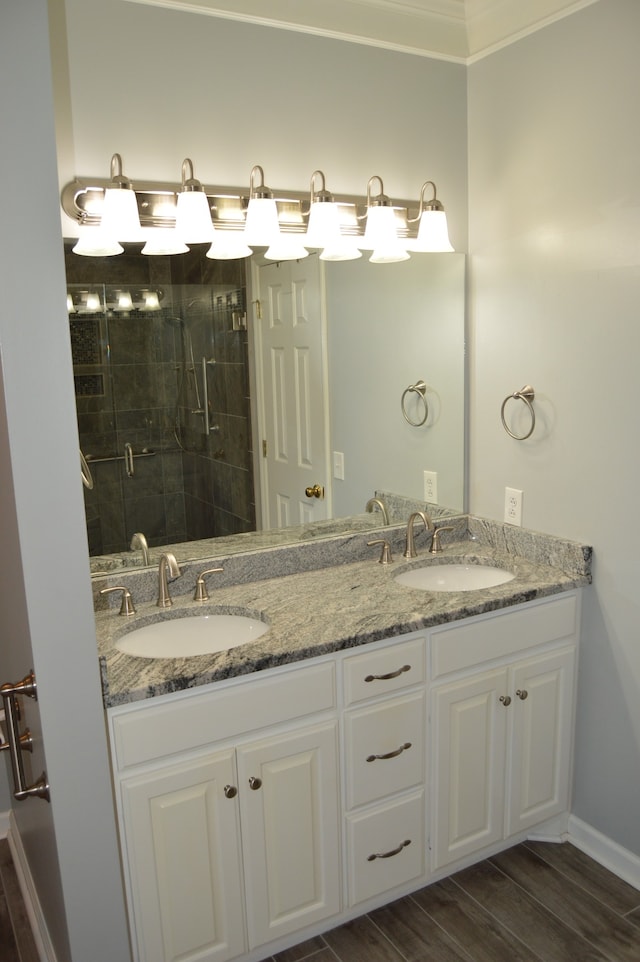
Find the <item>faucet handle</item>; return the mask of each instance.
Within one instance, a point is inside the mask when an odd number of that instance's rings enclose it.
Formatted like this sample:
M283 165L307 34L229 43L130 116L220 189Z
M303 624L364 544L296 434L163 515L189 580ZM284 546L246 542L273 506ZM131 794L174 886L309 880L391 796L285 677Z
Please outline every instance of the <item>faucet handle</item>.
M104 595L116 591L122 591L122 600L119 615L126 616L136 615L136 611L130 591L126 586L115 586L101 589L99 594Z
M392 563L393 560L390 547L389 542L383 539L379 539L367 543L367 546L382 545L381 555L379 561L380 564L386 565Z
M435 529L433 533L431 546L429 550L432 554L440 553L443 550L440 542L440 537L441 533L454 530L452 526L442 526Z
M208 575L212 573L225 571L223 567L215 567L201 572L197 578L193 600L197 602L205 602L209 600L209 597L204 579Z

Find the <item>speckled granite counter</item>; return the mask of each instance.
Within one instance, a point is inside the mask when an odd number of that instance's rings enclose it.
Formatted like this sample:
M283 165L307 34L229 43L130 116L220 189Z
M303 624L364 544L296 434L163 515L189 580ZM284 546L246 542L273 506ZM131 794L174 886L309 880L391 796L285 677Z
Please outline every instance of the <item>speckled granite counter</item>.
M114 607L95 612L105 708L145 699L301 660L541 598L591 583L589 546L465 516L457 520L442 553L433 557L418 542L419 558L408 562L400 555L405 533L399 528L384 529L384 536L391 541L396 560L390 566L379 565L364 538L335 539L333 563L327 542L323 548L323 565L305 570L304 555L300 553L298 573L288 573L295 561L288 557L284 570L279 566L278 556L268 552L253 555L247 564L258 580L250 580L238 570L233 582L217 587L215 580L208 582L211 600L203 605L192 602L193 571L188 571L171 586L174 604L168 611L157 608L152 594L155 581L143 583L139 573L136 588L147 600L136 600L137 615L130 618L119 617ZM160 619L214 613L249 613L269 622L269 631L256 641L218 654L174 659L143 659L122 654L113 645L123 633ZM516 578L503 585L475 591L433 593L404 587L394 581L396 575L410 567L463 561L494 564L512 571ZM117 583L134 584L120 573ZM225 567L225 581L232 580Z

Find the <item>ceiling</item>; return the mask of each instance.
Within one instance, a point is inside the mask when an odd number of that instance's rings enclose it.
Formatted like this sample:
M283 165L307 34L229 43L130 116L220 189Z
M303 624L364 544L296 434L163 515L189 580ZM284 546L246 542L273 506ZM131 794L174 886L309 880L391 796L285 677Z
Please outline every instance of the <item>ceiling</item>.
M421 55L462 62L470 62L597 1L593 0L128 0L136 2L319 35Z

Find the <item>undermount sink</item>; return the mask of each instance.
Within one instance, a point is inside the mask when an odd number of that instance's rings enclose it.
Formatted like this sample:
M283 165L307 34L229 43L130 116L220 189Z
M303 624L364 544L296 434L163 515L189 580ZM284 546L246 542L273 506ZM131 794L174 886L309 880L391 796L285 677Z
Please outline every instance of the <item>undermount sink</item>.
M240 614L216 613L204 613L194 616L176 617L154 622L128 632L115 643L115 647L125 654L147 658L179 658L221 652L258 639L269 630L269 625L258 618Z
M464 564L434 564L409 570L396 576L395 581L405 586L428 591L452 592L472 590L478 590L506 583L514 579L515 575L504 569L489 565L462 563Z

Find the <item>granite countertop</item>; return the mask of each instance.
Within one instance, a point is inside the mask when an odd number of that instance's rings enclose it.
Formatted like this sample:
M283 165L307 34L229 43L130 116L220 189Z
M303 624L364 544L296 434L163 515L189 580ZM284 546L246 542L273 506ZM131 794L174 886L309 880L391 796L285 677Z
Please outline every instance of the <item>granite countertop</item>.
M445 544L443 552L435 557L419 546L419 558L409 562L396 552L393 564L386 566L377 563L378 554L361 559L245 583L216 587L215 575L208 580L210 601L202 604L193 603L191 592L177 595L178 580L172 584L173 608L158 610L154 600L136 601L137 615L127 618L117 616L117 607L96 612L96 626L105 708L163 695L369 643L390 636L411 632L534 600L590 584L590 547L504 526L468 519L467 538ZM149 659L130 656L118 651L113 644L127 631L162 619L216 613L246 613L268 622L269 630L257 640L224 652L185 658ZM401 571L434 563L464 562L493 564L514 572L514 580L495 587L463 592L432 592L404 587L393 580Z

